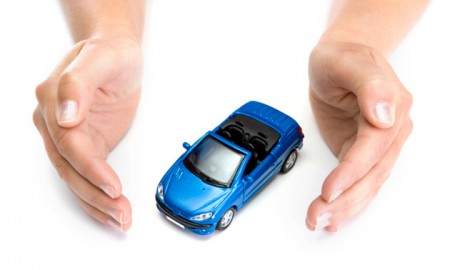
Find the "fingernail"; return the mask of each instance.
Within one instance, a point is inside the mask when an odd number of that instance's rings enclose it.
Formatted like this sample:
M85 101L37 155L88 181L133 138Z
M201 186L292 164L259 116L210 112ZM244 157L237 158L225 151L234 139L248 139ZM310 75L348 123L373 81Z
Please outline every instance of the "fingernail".
M375 109L375 115L378 121L382 123L388 124L392 124L394 120L394 110L388 104L383 102L384 103L380 103L376 104Z
M75 120L77 115L78 107L77 101L69 100L64 102L63 102L60 107L58 118L58 122L61 123L69 123Z
M108 210L107 213L109 215L115 219L119 224L123 224L123 212L118 210L112 209L113 210Z
M318 216L316 220L316 224L315 228L318 229L322 229L330 225L330 219L332 215L328 212L324 212Z
M100 187L103 191L105 193L110 197L112 198L116 198L113 196L115 196L115 192L113 187L107 184L103 184L101 185L100 186Z
M107 220L107 224L121 231L122 233L123 231L123 225L116 222L112 220Z
M315 226L307 219L309 218L306 218L305 223L307 228L312 231L315 231Z
M341 195L343 191L342 190L338 190L334 192L330 197L328 201L328 203L330 203L336 199Z

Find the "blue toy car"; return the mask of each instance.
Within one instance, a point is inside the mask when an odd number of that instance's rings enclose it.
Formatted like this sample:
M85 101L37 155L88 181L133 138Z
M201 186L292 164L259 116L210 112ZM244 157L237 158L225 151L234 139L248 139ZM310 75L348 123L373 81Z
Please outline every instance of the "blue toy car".
M234 112L223 122L212 131L208 132L191 146L187 143L182 144L186 150L168 171L157 186L156 195L157 208L172 222L185 229L201 235L209 234L216 230L225 230L231 223L236 212L242 207L279 172L288 172L295 164L297 157L297 150L302 148L304 135L301 128L297 122L287 115L267 105L254 101L245 104Z

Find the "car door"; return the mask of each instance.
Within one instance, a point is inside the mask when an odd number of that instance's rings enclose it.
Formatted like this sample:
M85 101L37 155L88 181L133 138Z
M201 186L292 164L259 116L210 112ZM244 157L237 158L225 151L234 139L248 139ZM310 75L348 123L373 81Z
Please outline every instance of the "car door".
M260 189L266 185L269 180L273 177L276 172L275 170L276 166L275 161L272 155L269 155L251 172L248 175L244 176L244 202L246 202L254 196Z

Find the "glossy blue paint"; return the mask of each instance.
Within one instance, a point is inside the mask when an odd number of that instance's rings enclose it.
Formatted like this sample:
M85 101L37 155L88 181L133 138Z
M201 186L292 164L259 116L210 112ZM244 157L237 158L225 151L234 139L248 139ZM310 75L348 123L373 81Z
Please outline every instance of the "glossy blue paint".
M158 185L156 193L157 208L170 220L179 226L185 229L201 235L210 234L216 229L223 230L227 228L231 222L234 212L229 212L230 208L237 211L242 207L276 175L281 171L289 171L296 159L298 150L303 146L303 140L304 136L301 128L293 118L269 106L259 102L252 101L245 104L238 109L213 130L208 132L190 147L187 143L182 144L186 150L164 176Z

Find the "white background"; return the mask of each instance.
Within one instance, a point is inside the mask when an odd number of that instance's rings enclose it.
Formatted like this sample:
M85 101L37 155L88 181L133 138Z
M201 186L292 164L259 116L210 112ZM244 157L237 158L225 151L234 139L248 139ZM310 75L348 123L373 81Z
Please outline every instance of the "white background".
M416 97L412 113L416 128L405 146L394 170L377 197L366 210L341 226L338 233L310 232L303 226L308 204L319 194L323 179L336 166L336 161L323 142L314 123L307 96L307 62L309 53L325 27L329 1L260 0L154 0L149 3L144 46L146 64L142 98L136 120L127 136L108 159L123 181L124 193L133 205L133 227L126 235L98 223L85 214L70 191L58 177L47 158L40 136L32 124L31 115L36 104L34 87L45 78L72 44L63 16L56 1L1 1L0 9L0 269L148 269L165 268L208 269L244 268L257 269L380 269L384 266L397 266L404 270L416 265L423 269L449 269L450 187L449 159L450 71L449 5L447 1L434 1L423 18L390 59L403 83ZM206 131L214 127L240 105L251 99L267 103L291 115L302 125L306 136L298 163L290 173L278 177L238 214L228 230L203 238L182 230L165 220L155 207L154 194L158 181L183 150L182 141L193 142Z

